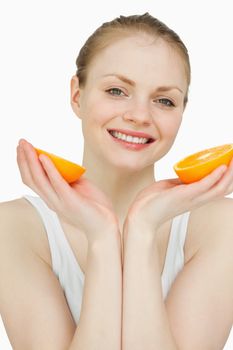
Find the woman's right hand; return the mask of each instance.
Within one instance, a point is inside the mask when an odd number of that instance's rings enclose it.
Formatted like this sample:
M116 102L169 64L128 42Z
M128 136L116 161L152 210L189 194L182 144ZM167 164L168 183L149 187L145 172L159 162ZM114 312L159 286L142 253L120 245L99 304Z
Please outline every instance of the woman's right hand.
M113 210L112 204L105 194L90 181L83 177L71 184L67 183L57 170L50 158L43 154L38 156L33 146L25 140L21 139L17 148L17 161L23 183L29 187L43 199L47 206L61 216L65 221L83 232L86 236L89 244L107 237L105 236L119 231L119 227L118 220Z

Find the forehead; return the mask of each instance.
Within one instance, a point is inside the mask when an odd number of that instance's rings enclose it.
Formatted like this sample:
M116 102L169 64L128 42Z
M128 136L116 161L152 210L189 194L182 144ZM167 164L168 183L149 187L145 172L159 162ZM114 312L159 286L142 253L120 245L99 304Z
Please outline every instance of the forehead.
M156 38L141 36L134 36L121 39L111 44L96 55L88 69L88 78L89 82L97 81L101 79L105 76L112 73L119 74L126 76L140 84L144 82L147 84L153 83L164 84L178 84L181 88L185 89L186 83L186 75L184 62L177 50L176 50L163 40Z

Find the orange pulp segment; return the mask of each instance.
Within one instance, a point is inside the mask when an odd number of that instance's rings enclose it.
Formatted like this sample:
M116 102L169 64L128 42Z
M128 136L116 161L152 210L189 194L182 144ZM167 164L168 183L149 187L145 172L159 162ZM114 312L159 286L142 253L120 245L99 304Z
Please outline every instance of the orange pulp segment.
M215 169L220 166L224 164L228 166L230 162L233 157L233 144L227 144L218 146L195 153L184 158L175 164L174 164L173 168L176 173L180 179L184 183L191 183L199 180L209 174Z
M45 151L34 147L39 157L40 154L44 154L49 157L52 161L56 168L65 180L69 183L71 183L78 180L81 176L86 170L85 168L77 164L60 157L51 153L49 153Z

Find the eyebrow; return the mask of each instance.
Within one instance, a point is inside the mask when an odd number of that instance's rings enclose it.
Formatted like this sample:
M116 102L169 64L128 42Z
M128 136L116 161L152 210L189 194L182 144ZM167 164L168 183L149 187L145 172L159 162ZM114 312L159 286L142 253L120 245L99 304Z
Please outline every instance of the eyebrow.
M115 77L124 82L132 86L135 86L135 82L124 76L119 74L107 74L102 77L107 77L111 76Z
M134 81L120 74L106 74L101 77L111 77L109 76L115 77L124 82L134 87L137 84ZM163 91L169 91L174 89L179 90L182 94L183 92L178 86L172 85L168 85L170 86L161 86L156 89L156 91L160 92Z

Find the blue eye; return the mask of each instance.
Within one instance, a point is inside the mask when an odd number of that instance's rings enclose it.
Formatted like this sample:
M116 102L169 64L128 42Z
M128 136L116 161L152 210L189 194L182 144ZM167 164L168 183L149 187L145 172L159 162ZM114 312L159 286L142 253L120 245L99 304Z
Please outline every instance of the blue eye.
M174 107L175 106L173 102L170 100L166 98L161 98L159 99L158 100L158 101L168 107Z
M124 94L122 90L118 88L112 88L108 90L105 90L112 95L115 96L121 96L121 92L122 93Z

